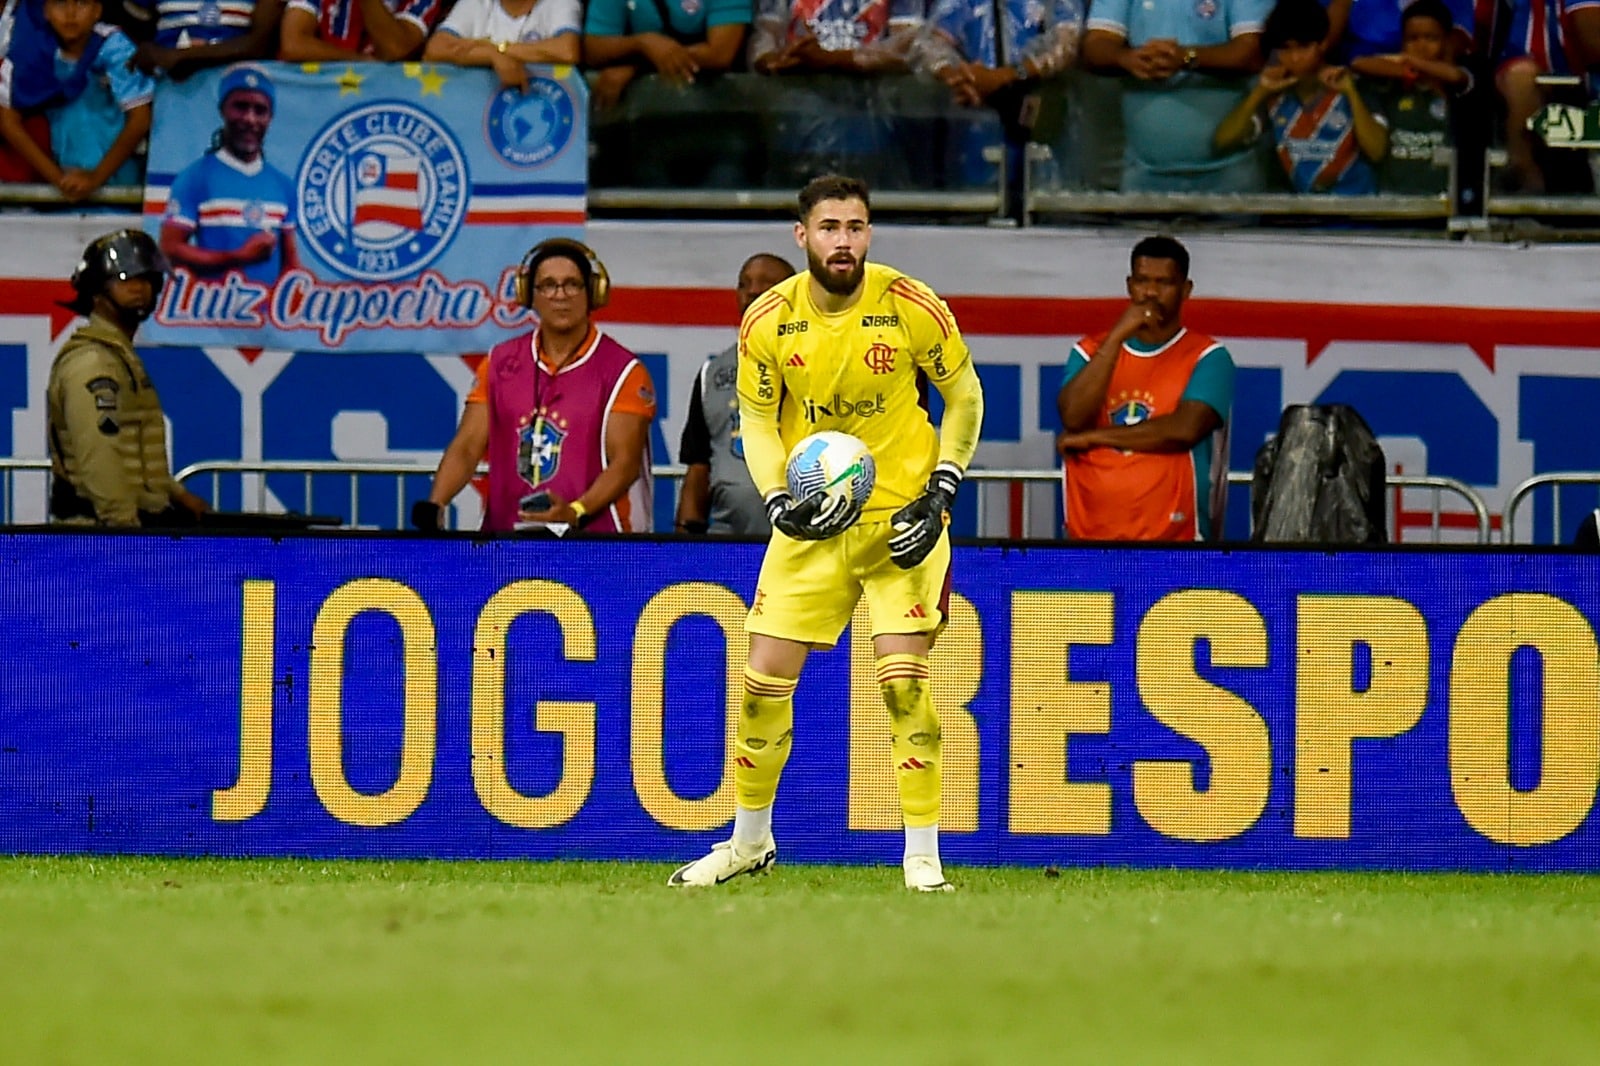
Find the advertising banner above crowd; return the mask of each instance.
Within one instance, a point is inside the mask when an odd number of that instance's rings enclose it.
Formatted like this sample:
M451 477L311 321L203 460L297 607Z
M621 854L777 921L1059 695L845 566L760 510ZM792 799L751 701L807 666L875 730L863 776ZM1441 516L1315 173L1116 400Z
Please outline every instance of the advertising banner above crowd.
M528 317L514 297L514 268L531 245L548 236L581 236L586 216L586 88L572 67L536 68L525 91L502 88L490 71L414 64L240 64L165 86L157 99L144 206L145 223L174 264L174 275L145 334L154 342L187 345L240 344L306 351L461 351L488 349Z

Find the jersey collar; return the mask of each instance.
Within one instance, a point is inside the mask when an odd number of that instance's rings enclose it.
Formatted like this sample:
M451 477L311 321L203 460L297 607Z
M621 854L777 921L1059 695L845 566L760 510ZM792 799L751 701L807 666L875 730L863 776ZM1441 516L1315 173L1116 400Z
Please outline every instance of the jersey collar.
M225 165L246 176L254 176L260 173L264 166L264 156L258 154L257 158L251 162L242 161L225 147L220 147L215 154L216 158Z

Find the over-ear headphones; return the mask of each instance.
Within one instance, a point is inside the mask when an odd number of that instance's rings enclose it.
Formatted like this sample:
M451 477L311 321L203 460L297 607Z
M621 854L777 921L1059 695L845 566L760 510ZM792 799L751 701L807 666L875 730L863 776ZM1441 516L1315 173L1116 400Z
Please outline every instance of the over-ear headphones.
M525 308L532 308L533 302L535 273L542 261L557 255L575 260L587 288L588 306L591 311L604 307L609 300L609 275L603 264L591 248L579 241L570 238L556 237L545 240L534 246L524 257L515 276L515 293L518 303Z

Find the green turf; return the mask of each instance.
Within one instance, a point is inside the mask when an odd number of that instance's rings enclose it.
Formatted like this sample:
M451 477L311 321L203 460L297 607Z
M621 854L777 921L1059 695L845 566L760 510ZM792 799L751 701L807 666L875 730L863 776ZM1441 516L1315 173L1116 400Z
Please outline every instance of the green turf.
M899 870L779 867L767 875L692 894L663 887L668 867L648 864L245 861L0 857L0 1063L501 1062L984 1063L1085 1062L1589 1062L1600 1058L1600 879L1573 877L1179 872L961 869L955 896L910 896L899 885Z

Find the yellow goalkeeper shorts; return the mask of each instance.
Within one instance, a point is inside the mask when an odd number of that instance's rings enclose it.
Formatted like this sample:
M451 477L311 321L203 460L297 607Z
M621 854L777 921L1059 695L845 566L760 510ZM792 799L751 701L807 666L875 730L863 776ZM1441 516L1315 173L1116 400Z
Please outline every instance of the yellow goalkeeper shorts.
M950 588L951 548L946 530L926 558L913 569L901 569L892 562L887 546L891 528L887 517L880 521L861 521L835 537L821 541L796 541L774 531L763 560L753 603L746 620L746 632L806 643L819 649L832 647L850 620L856 604L864 596L869 609L871 635L935 633L944 626Z

